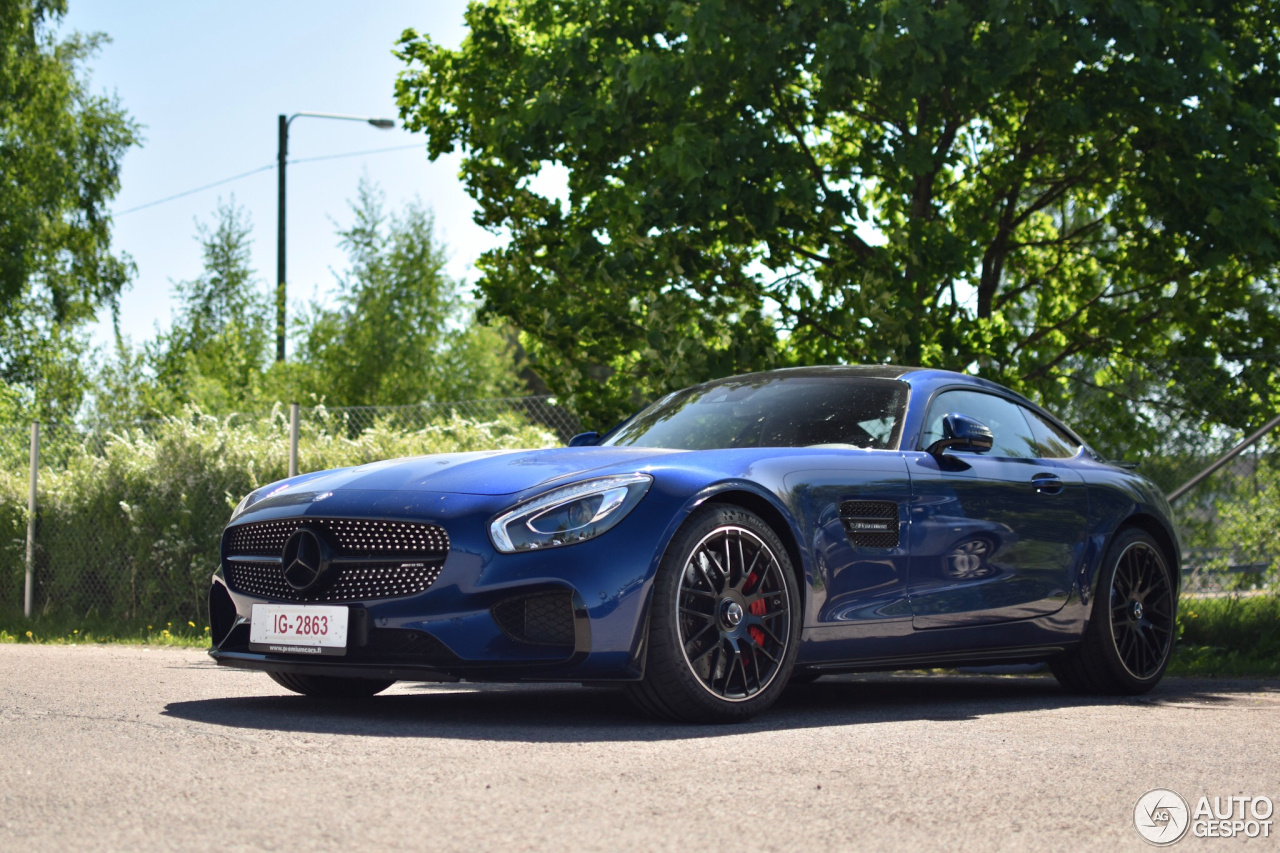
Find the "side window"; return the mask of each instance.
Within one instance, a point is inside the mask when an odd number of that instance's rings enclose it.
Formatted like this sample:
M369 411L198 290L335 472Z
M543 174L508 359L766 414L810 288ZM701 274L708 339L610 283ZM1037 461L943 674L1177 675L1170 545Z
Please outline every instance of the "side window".
M926 448L942 437L942 420L947 414L958 413L967 415L980 421L992 430L994 441L990 456L1029 458L1037 456L1035 439L1019 405L994 395L964 390L942 392L933 402L926 418L925 430L922 439L922 446Z
M1031 427L1035 441L1038 458L1069 458L1075 456L1082 446L1057 426L1032 410L1024 408L1023 413Z

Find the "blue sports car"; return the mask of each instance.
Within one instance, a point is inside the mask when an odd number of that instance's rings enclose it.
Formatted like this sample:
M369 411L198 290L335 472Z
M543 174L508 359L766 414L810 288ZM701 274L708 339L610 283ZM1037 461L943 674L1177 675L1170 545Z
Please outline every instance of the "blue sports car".
M741 721L768 707L790 683L842 672L1042 661L1072 691L1131 695L1154 687L1167 667L1174 635L1180 552L1167 501L1148 480L1097 455L1070 429L1034 403L992 382L942 370L869 366L798 368L733 377L669 394L603 435L587 432L559 449L441 454L303 475L258 489L240 502L226 528L210 595L212 655L220 664L265 671L283 687L312 697L370 697L398 681L614 681L650 714L682 721Z

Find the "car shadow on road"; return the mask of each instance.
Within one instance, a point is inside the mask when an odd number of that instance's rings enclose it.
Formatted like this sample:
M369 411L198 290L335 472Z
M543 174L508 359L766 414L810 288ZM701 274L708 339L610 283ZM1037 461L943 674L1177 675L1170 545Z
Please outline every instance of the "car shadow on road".
M317 700L293 695L218 698L169 703L164 715L215 726L305 733L402 738L441 738L520 742L557 742L654 741L728 736L763 731L925 720L957 722L992 715L1105 705L1132 705L1149 709L1231 707L1237 697L1271 696L1280 711L1280 695L1274 682L1168 679L1146 697L1120 699L1076 696L1063 691L1051 677L898 674L829 677L813 684L791 686L771 709L748 723L733 725L687 725L659 722L638 716L620 689L571 685L405 684L392 693L360 701Z

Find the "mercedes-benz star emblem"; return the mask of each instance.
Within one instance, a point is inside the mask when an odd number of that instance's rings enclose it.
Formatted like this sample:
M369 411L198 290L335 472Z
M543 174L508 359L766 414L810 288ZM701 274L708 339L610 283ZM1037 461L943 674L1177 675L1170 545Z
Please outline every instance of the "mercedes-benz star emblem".
M740 624L744 615L744 611L740 604L734 601L729 601L725 607L724 612L725 621L729 627L734 628Z
M328 568L327 550L316 532L304 526L295 531L287 541L282 553L282 565L284 578L293 589L302 592L315 587L322 579Z

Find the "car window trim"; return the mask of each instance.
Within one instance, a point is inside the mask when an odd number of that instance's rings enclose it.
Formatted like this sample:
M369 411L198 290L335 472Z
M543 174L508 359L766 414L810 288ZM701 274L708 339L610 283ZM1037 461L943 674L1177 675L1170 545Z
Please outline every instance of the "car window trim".
M1030 401L1013 394L972 384L960 383L953 383L934 389L928 398L916 437L916 450L922 452L926 451L923 442L924 433L927 426L930 410L940 395L949 391L962 390L982 393L1001 398L1019 407L1026 407L1046 417L1047 420L1063 429L1078 445L1075 455L1070 457L1053 457L1057 462L1080 458L1088 448L1087 444L1072 430L1064 425L1061 421ZM996 458L1025 458L1023 457L992 457ZM1043 459L1040 457L1031 457L1035 459Z
M1039 456L1034 458L1049 461L1060 461L1076 459L1084 452L1085 446L1072 431L1068 430L1055 419L1045 413L1037 407L1025 404L1019 404L1019 408L1024 410L1024 420L1027 412L1043 417L1049 424L1057 427L1076 444L1076 450L1072 455L1063 457L1055 456ZM1028 425L1032 430L1034 436L1035 426L1028 421Z

